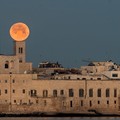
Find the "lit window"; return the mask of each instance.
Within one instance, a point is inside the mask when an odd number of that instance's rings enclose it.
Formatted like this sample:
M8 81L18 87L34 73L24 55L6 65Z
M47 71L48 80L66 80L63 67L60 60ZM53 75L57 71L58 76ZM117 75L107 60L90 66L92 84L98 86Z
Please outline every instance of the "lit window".
M37 91L35 90L31 90L30 93L31 96L36 96L37 95Z

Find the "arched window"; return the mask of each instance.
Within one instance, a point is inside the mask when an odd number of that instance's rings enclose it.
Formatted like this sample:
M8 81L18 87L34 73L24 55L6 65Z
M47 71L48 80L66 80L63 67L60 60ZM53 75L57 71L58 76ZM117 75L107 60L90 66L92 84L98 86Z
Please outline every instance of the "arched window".
M53 97L57 97L57 90L53 90Z
M9 68L9 61L6 61L5 64L4 68L5 66L5 69Z
M48 91L47 90L43 90L43 97L48 97Z
M21 55L23 52L23 48L21 46Z
M79 89L79 97L84 97L84 89Z

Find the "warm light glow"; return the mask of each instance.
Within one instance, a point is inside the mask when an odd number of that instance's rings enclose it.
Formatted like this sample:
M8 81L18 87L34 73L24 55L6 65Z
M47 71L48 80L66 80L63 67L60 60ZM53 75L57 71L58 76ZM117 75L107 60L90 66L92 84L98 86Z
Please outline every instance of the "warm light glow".
M21 22L17 23L16 23L11 26L10 31L10 36L16 41L20 41L18 42L23 41L28 38L28 37L30 33L29 29L27 25Z

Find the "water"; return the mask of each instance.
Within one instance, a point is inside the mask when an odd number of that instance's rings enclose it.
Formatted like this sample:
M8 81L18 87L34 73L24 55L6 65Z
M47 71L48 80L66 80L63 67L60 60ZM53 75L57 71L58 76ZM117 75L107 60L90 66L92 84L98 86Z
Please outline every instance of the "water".
M1 117L0 120L119 120L120 118L120 117Z

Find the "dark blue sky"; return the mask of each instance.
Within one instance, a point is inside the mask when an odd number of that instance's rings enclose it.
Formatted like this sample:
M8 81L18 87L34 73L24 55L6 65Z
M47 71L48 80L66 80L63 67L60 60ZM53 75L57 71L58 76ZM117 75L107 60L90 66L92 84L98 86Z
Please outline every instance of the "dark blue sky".
M82 64L88 64L81 61L84 59L89 59L95 61L101 61L112 60L120 64L120 4L120 0L18 0L0 0L0 54L9 54L13 53L13 41L9 35L9 30L11 25L15 23L20 21L25 23L29 26L31 33L29 37L26 42L27 46L27 61L33 62L33 66L37 66L38 63L42 61L47 60L55 62L56 61L60 62L63 66L68 67L80 67Z

